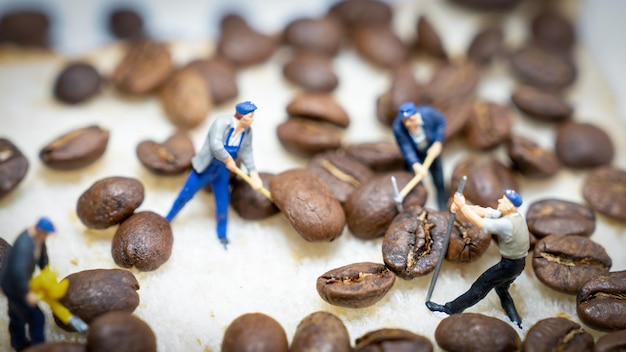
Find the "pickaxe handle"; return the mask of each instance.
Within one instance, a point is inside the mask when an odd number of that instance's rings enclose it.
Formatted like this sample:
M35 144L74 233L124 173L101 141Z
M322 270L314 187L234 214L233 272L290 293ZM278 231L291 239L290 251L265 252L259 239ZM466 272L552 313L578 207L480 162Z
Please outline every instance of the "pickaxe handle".
M413 177L403 188L400 192L400 196L403 198L407 196L420 181L421 183L422 177L423 179L423 174L418 174ZM431 165L435 158L432 154L428 154L423 164L424 169L427 170L429 169Z
M244 172L240 169L238 168L234 168L236 169L232 170L236 175L240 177L249 184L252 185L252 181L250 177ZM273 201L271 194L265 187L261 187L258 191L264 195L265 197L271 201Z

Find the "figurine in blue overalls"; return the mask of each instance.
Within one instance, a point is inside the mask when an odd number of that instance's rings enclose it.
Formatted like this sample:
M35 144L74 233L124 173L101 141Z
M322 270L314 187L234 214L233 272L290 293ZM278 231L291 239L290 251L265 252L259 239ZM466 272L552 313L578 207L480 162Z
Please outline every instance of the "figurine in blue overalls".
M229 182L230 178L229 171L235 171L237 167L235 160L239 157L249 172L253 188L259 190L262 186L262 181L256 171L252 151L252 131L251 126L254 120L254 112L257 108L252 102L246 101L236 105L236 112L234 116L223 116L215 120L211 126L209 132L201 149L192 159L192 170L166 218L170 223L184 206L202 188L210 183L215 198L217 231L218 238L225 248L228 244L227 231L228 209L230 198Z

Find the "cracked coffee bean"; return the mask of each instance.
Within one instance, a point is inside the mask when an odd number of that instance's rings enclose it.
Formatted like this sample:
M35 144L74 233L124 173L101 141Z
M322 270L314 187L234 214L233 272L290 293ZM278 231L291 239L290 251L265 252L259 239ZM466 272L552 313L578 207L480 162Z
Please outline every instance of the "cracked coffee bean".
M529 231L536 237L540 239L550 235L576 235L588 237L592 235L595 230L596 220L593 210L581 204L559 199L543 199L530 204L526 216Z
M319 311L310 314L300 321L296 329L290 348L290 352L307 352L318 351L339 352L351 350L351 344L348 331L341 319L331 313L323 311Z
M271 317L261 313L247 313L233 320L224 333L221 350L223 352L255 351L260 352L285 352L289 351L287 338L283 327L276 320Z
M130 351L157 352L157 343L155 334L147 323L135 316L127 312L121 312L110 312L98 317L90 324L87 336L87 350L91 352Z
M137 179L124 177L110 177L99 180L93 184L79 197L76 209L78 217L86 227L94 229L104 229L120 223L131 215L141 204L144 199L144 188L141 182Z
M100 74L91 64L83 62L74 62L64 67L56 78L53 89L53 93L56 99L64 103L71 104L77 104L88 100L94 96L100 91L102 83L102 79Z
M26 175L29 167L29 163L27 158L23 154L11 141L5 138L0 138L0 200L19 185Z
M578 324L568 319L561 317L555 317L540 320L531 327L526 335L523 345L523 351L531 352L550 351L569 351L576 352L593 351L594 339L592 335L586 331Z
M148 140L143 141L138 144L136 151L137 156L140 162L151 172L158 175L177 175L183 173L191 168L191 160L195 153L194 147L190 137L186 132L178 131L162 143L158 143L154 141Z
M594 329L607 332L617 331L626 329L626 287L626 271L618 271L596 276L585 283L578 291L576 301L576 310L578 316L584 324Z
M272 216L280 212L277 206L260 192L256 191L246 182L238 177L235 177L232 181L232 188L230 196L230 201L231 205L237 214L244 219L253 220L261 220ZM259 176L261 179L265 188L269 189L275 174L259 172Z
M626 171L612 166L607 166L598 168L590 172L584 181L583 188L583 196L592 208L602 214L622 222L626 222Z
M428 338L403 329L398 329L384 328L368 332L364 335L356 339L356 344L352 352L397 351L432 352L433 348L432 342Z
M488 249L491 243L492 235L484 232L470 221L463 218L462 213L457 213L446 253L446 260L462 263L469 263L474 261L481 257ZM442 212L442 215L449 220L449 213Z
M109 137L109 131L96 126L88 126L88 127L76 129L66 133L58 137L40 150L39 156L42 162L47 166L53 169L60 170L73 170L83 168L93 163L101 157L107 148Z

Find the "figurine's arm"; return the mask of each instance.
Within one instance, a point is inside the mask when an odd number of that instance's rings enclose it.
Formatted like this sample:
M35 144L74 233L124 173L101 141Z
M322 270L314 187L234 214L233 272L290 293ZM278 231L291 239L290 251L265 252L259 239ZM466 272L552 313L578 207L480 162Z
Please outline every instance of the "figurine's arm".
M435 158L439 156L442 152L443 142L445 137L446 123L445 117L437 109L431 108L428 112L429 117L432 121L433 142L427 153Z
M403 155L405 160L410 167L415 171L415 164L421 165L423 161L419 158L408 133L403 125L401 119L396 119L393 124L393 131L395 139L398 146Z

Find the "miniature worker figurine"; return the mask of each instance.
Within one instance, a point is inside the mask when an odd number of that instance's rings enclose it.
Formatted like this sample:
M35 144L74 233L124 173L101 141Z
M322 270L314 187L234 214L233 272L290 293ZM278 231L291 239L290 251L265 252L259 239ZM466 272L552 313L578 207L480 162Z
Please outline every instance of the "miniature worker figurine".
M448 197L445 188L443 170L442 164L440 156L445 133L446 123L444 117L438 110L426 105L417 106L412 102L407 102L400 105L398 113L392 125L393 132L397 143L410 169L417 175L421 174L424 176L430 170L437 193L437 205L440 210L447 209L447 203ZM422 164L429 155L434 159L428 170Z
M192 170L166 218L170 223L188 201L201 189L207 185L211 185L215 200L217 229L218 238L225 248L228 244L227 233L227 220L230 197L229 182L230 178L229 170L234 171L237 167L235 160L239 157L248 170L252 183L253 189L257 190L262 187L262 181L256 171L252 151L252 131L251 126L254 120L254 113L257 108L252 102L246 101L236 105L236 111L234 116L226 116L220 117L213 122L203 145L200 150L192 159Z
M499 240L498 244L502 258L500 262L487 270L474 282L468 291L452 301L444 305L440 305L430 301L426 302L426 306L432 311L438 311L450 314L458 313L480 301L494 288L509 319L521 328L522 321L517 311L513 300L508 291L511 284L521 273L525 266L525 261L529 248L529 234L526 222L517 209L522 203L522 198L518 193L510 189L506 189L502 198L499 199L497 209L466 205L465 198L459 194L455 194L454 201L451 205L451 211L455 214L458 210L468 219L484 231L497 235Z
M29 282L34 272L36 264L41 270L48 265L48 258L45 241L48 234L55 232L55 228L49 219L42 217L36 225L23 231L16 240L10 252L0 281L0 285L8 300L9 331L11 339L11 346L18 351L29 346L45 342L44 331L45 317L37 305L39 297L29 289ZM26 325L28 325L30 340L26 335Z

